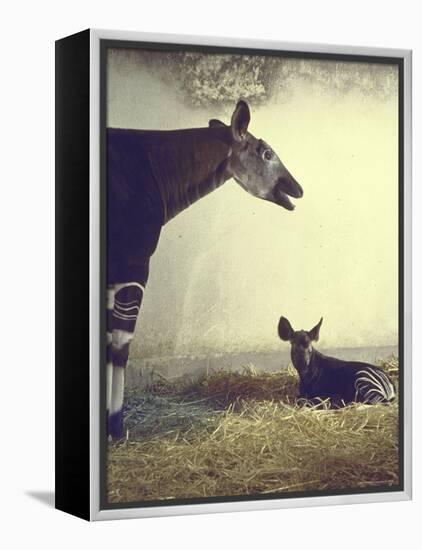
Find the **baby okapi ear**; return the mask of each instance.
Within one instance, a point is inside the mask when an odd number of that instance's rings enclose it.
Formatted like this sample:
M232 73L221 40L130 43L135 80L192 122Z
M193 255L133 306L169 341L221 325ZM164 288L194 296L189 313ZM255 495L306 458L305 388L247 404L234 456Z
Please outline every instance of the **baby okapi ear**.
M279 321L278 328L278 333L280 338L285 341L290 341L293 336L294 331L288 319L282 316Z
M221 121L217 119L210 119L209 122L209 127L213 128L218 127L227 127L226 124Z
M319 337L320 328L322 324L323 318L321 318L319 322L312 330L308 332L309 336L312 341L318 341Z
M235 141L239 142L243 141L246 135L248 126L250 121L250 112L248 104L244 100L239 100L233 113L231 120L231 128L233 137Z

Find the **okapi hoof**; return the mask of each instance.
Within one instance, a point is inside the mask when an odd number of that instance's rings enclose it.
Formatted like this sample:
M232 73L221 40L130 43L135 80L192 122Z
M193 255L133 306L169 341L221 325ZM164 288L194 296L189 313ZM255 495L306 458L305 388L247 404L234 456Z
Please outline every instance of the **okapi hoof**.
M116 441L122 439L124 434L123 431L123 413L124 412L121 411L108 415L108 434L112 441Z

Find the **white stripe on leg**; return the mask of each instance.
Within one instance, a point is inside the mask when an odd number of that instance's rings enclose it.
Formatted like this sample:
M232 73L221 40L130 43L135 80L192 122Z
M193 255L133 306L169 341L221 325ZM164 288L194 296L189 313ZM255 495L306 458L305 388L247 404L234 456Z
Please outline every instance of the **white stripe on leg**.
M115 329L112 333L112 343L115 360L113 366L112 381L112 390L111 395L110 414L120 412L123 406L124 392L125 369L127 361L128 346L133 337L133 333L127 331ZM119 352L123 354L119 358Z
M113 367L112 380L112 392L110 410L110 414L117 413L121 411L123 406L124 392L124 385L125 369L121 367Z
M114 329L112 333L112 343L115 349L117 350L121 350L124 346L129 344L132 340L134 336L134 334L135 333L124 330L118 329Z
M107 303L106 308L110 310L113 310L114 306L115 290L114 285L113 287L109 287L107 290Z
M109 361L106 366L106 406L108 413L110 410L112 397L113 377L113 364Z

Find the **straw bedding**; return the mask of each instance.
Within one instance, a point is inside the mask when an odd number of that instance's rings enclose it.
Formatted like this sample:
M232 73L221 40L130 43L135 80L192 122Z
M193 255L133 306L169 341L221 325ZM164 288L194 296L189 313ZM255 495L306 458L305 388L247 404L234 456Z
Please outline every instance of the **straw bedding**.
M276 373L260 373L248 365L242 373L219 371L195 380L159 381L143 393L126 395L126 425L128 436L124 442L110 444L108 454L108 498L110 502L133 502L148 500L258 494L392 486L398 484L398 404L369 406L356 404L337 410L331 410L323 404L318 408L298 406L295 402L298 379L292 367ZM381 365L395 378L398 371L398 360L392 356Z

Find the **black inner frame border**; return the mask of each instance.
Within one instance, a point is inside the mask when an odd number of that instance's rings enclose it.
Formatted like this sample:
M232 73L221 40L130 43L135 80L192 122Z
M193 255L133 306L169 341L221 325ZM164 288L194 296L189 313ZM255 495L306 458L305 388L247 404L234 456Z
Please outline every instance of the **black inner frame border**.
M162 507L195 504L230 503L316 497L399 492L404 490L404 426L403 405L406 398L404 384L404 258L404 57L398 57L336 53L305 52L290 50L219 46L106 39L100 39L100 239L100 382L99 387L100 425L99 468L100 482L100 510ZM210 54L229 54L269 56L334 61L396 65L398 69L398 215L399 231L398 261L399 275L398 283L399 311L399 342L398 346L399 360L399 480L398 485L321 491L302 491L283 493L241 495L153 500L122 503L110 503L107 499L107 455L108 445L106 428L106 379L105 372L106 356L106 223L106 127L107 105L107 49L137 49L157 51L186 51Z

